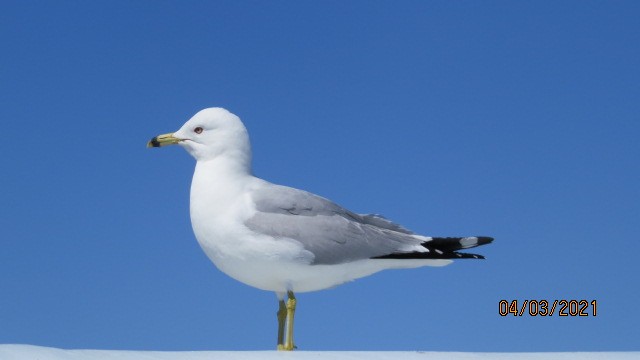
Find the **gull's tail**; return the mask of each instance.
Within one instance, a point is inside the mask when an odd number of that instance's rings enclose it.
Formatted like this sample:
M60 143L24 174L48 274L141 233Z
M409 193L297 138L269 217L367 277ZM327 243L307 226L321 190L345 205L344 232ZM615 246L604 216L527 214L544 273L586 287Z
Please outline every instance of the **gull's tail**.
M485 259L482 255L458 252L458 250L467 249L491 243L493 239L492 237L479 236L475 237L426 237L424 242L420 244L428 251L416 252L394 253L382 256L374 257L374 259L460 259L464 258Z

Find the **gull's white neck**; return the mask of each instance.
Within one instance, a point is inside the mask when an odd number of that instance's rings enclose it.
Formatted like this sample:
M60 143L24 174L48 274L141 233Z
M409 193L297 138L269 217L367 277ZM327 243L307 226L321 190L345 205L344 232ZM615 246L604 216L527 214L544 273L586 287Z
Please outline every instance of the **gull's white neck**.
M192 216L198 213L205 213L209 216L214 216L221 215L226 211L230 211L234 204L238 201L238 197L251 182L255 178L251 175L250 166L247 161L238 161L238 159L228 156L220 156L213 159L197 162L191 185L190 205Z

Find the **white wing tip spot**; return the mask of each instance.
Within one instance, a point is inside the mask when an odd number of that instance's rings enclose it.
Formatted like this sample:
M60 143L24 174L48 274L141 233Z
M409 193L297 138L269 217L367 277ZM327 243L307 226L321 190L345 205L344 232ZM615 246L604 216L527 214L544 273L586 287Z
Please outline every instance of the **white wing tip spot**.
M461 239L460 240L460 244L462 248L467 248L475 246L478 244L478 238L476 237L466 237Z

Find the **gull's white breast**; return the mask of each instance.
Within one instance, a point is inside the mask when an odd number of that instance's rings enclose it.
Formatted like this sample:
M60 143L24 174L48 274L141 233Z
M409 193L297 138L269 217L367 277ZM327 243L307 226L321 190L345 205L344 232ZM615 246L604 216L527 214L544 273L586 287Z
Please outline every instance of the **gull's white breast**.
M244 225L245 221L256 213L250 194L251 190L264 184L264 181L249 175L230 173L223 163L209 162L197 163L192 183L190 205L191 220L194 233L201 247L213 263L223 272L233 278L251 286L266 290L277 291L285 291L291 280L285 274L295 274L290 268L302 265L307 266L312 260L312 255L297 242L289 239L278 239L253 232Z

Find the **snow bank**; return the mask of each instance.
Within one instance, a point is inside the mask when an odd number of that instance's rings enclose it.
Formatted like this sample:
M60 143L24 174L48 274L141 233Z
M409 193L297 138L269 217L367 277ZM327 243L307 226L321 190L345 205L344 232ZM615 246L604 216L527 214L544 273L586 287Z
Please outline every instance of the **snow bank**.
M640 360L640 352L584 352L514 353L474 353L452 352L392 352L306 351L285 352L269 351L191 351L183 352L88 350L69 350L27 345L0 345L0 360L216 360L220 359L229 360L238 360L255 359L266 360L279 359L294 360L298 359L309 360L354 360L358 359L377 360L397 359L410 360L485 360L491 359L540 360L544 359L565 360Z

